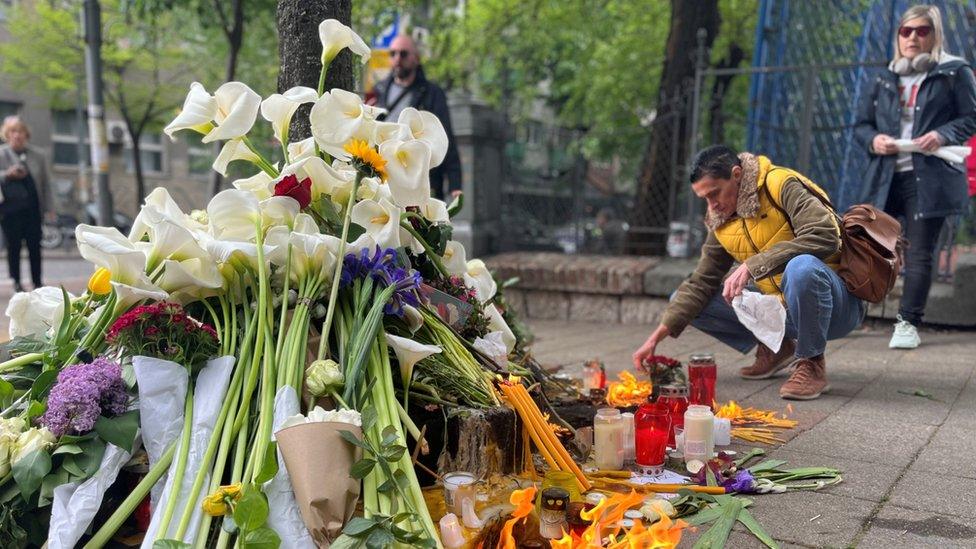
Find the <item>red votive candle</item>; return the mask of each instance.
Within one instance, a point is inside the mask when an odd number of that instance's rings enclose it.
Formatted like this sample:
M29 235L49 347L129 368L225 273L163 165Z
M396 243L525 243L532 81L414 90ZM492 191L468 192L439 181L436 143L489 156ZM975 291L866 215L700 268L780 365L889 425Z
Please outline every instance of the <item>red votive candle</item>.
M688 375L690 387L689 403L693 405L702 405L712 408L715 401L715 391L717 368L713 354L702 354L691 355L688 366Z
M635 440L636 462L639 466L652 468L663 467L665 460L665 454L671 428L671 424L667 407L656 404L646 403L641 405L635 415Z

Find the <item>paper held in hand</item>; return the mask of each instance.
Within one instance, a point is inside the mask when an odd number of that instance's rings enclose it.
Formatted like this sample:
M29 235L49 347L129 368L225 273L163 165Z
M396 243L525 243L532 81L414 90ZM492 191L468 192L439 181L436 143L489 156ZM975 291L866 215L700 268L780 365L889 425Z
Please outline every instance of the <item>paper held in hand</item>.
M900 152L905 152L918 153L935 156L948 162L957 163L963 163L967 157L971 154L972 148L968 146L943 146L932 152L928 152L924 151L910 140L906 139L899 139L894 141Z

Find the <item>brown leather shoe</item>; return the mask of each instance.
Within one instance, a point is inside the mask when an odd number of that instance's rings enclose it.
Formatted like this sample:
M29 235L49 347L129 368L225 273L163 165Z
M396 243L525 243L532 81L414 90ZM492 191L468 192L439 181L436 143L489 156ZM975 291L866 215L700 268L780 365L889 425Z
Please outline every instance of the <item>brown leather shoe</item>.
M820 355L819 357L805 358L798 359L794 364L794 370L790 377L780 390L780 398L795 400L811 400L819 397L830 388L826 377L824 356Z
M740 377L747 379L765 379L773 377L780 371L788 366L794 359L795 343L792 339L786 338L782 343L779 352L774 354L768 347L761 343L758 345L755 362L751 366L740 368Z

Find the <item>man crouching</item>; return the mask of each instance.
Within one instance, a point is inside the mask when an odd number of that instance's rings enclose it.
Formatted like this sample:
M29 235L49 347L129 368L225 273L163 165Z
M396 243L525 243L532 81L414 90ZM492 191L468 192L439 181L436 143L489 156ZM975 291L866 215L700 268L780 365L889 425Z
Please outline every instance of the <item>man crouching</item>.
M689 324L745 354L758 344L755 363L740 370L741 378L766 380L792 364L793 372L779 392L783 399L813 400L828 390L824 354L827 340L843 338L862 323L866 306L849 291L837 272L841 240L836 214L813 193L826 197L825 192L797 171L773 165L768 158L747 153L738 154L728 146L716 145L700 151L693 162L690 178L693 192L708 203L705 223L709 231L695 272L678 287L662 317L662 322L633 355L635 367L642 370L644 359L654 354L656 346L667 336L677 337ZM778 352L774 353L737 320L730 302L752 281L763 294L778 295L787 309L786 335ZM740 265L722 282L736 261Z

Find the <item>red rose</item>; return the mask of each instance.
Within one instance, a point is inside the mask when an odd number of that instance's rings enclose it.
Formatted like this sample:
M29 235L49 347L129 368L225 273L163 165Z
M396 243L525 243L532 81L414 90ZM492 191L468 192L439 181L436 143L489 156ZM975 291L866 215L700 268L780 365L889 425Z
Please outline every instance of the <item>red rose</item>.
M292 174L285 177L274 186L274 196L287 196L292 198L298 202L301 209L307 207L311 200L311 178L306 178L299 183L297 175Z

